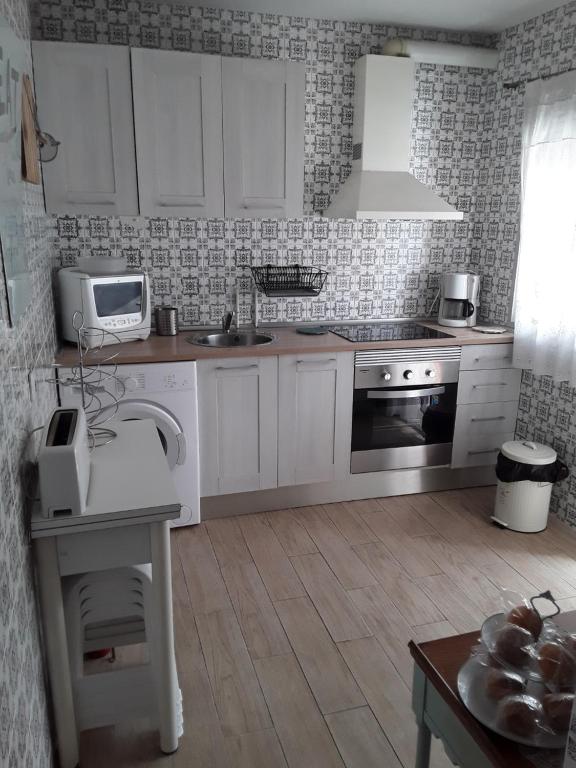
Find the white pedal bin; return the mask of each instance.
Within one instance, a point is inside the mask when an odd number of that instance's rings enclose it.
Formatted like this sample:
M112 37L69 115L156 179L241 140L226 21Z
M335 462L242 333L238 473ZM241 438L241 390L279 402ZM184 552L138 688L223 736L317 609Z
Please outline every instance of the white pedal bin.
M495 509L492 518L493 522L515 531L529 533L539 532L546 529L553 482L541 482L527 479L509 482L498 479ZM502 445L501 454L512 462L533 467L541 467L557 463L557 454L551 447L529 441L508 441Z

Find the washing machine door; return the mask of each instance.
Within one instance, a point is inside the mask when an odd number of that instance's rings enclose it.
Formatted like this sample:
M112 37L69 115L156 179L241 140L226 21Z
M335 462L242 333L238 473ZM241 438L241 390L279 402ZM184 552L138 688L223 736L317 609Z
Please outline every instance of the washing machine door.
M186 452L186 446L185 437L177 420L169 411L157 404L141 400L121 400L117 406L117 410L113 416L114 420L127 421L132 420L151 419L155 422L160 440L169 466L171 470L176 466L184 463ZM115 406L108 409L111 417L114 412Z

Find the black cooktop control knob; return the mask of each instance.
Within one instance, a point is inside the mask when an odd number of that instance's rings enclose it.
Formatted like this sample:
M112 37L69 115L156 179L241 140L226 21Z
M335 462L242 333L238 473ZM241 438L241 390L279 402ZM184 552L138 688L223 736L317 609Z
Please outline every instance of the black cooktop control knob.
M436 376L436 371L433 369L427 369L425 373L428 378L435 378Z
M409 380L414 378L414 372L411 370L406 370L403 375L405 379Z

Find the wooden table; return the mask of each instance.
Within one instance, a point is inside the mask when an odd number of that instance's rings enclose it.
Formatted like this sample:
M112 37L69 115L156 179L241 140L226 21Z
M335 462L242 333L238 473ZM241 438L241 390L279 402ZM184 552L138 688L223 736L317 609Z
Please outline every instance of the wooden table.
M153 420L130 421L106 423L118 435L110 444L93 450L91 456L91 474L86 513L82 515L45 519L38 508L33 511L31 526L40 591L40 600L60 767L75 768L79 761L78 735L69 662L61 579L66 576L143 563L152 563L152 612L155 626L159 627L158 654L162 681L158 691L160 718L160 744L162 751L169 753L177 750L179 731L173 691L178 687L174 658L169 522L180 515L180 504Z
M441 739L448 757L456 764L464 768L534 768L534 764L522 752L521 746L489 730L471 715L460 700L457 688L457 676L460 669L468 658L472 647L478 643L480 635L479 631L422 643L409 642L409 649L414 660L413 707L419 728L417 749L416 768L429 768L431 734ZM576 618L576 610L562 615L560 623L569 629Z

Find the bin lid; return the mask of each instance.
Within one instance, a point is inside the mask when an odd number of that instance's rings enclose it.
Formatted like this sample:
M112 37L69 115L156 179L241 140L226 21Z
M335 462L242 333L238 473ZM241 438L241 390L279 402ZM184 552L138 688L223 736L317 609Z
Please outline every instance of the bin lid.
M557 458L557 454L555 450L548 446L530 441L507 441L502 446L501 451L503 455L512 460L520 463L534 465L547 465L555 462Z

